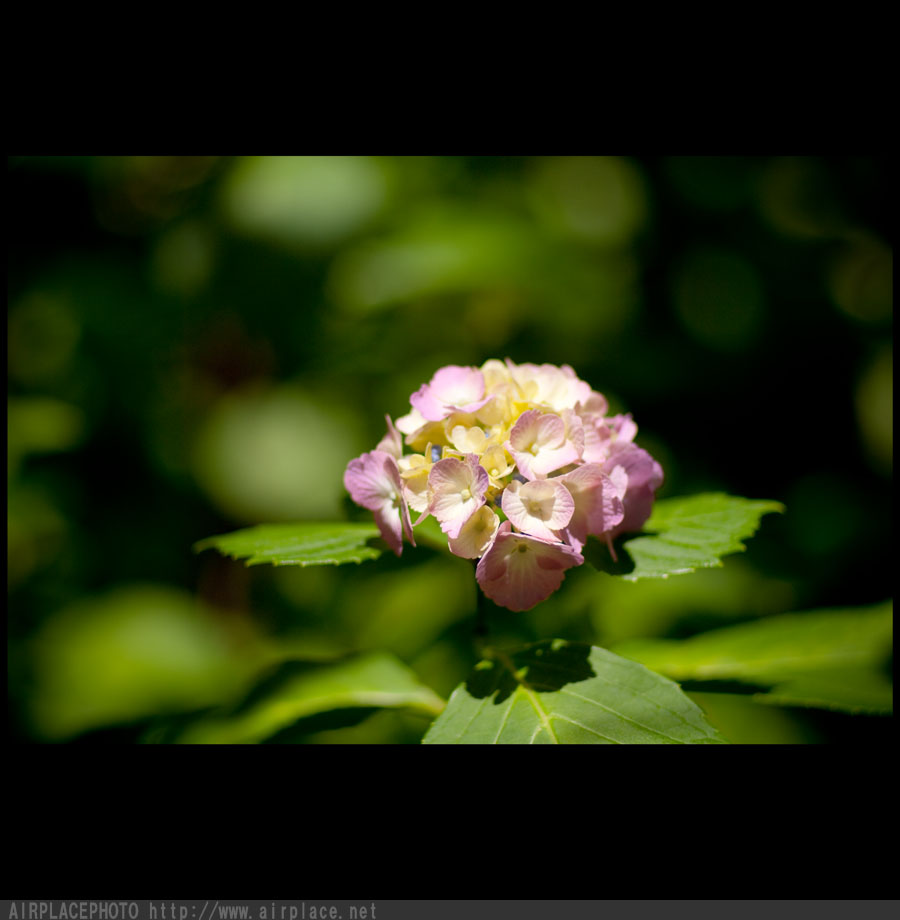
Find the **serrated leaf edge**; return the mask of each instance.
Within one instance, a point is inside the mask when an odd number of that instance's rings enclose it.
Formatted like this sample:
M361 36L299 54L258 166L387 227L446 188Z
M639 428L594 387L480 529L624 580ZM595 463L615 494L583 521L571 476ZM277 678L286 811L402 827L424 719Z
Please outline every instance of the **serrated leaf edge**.
M684 692L678 682L649 668L636 660L625 658L599 646L588 643L556 639L548 639L534 642L508 649L484 649L483 657L478 664L493 660L502 665L513 677L517 685L500 727L491 744L498 744L506 720L513 706L515 697L521 693L533 707L540 721L527 744L533 744L541 731L546 731L555 745L560 743L550 723L551 716L574 724L599 737L606 737L560 713L548 712L532 688L521 679L510 656L559 642L587 646L593 651L605 652L631 665L635 665L663 682L672 686L683 696L688 705L715 733L713 737L696 742L682 741L641 723L599 702L561 688L558 692L590 702L652 733L662 735L677 744L706 743L718 743L729 744L728 740L708 718L701 708ZM497 690L486 696L456 738L457 743L462 739L471 725ZM462 681L450 694L445 709L449 709L457 696L465 692L466 681ZM682 714L661 705L661 708L690 725ZM425 742L434 727L433 723L421 741ZM613 744L625 743L606 738ZM600 678L607 683L612 683L607 678ZM647 698L656 705L660 705L657 701Z
M758 518L747 533L738 532L734 537L734 546L721 551L721 555L730 555L740 552L746 552L747 548L743 542L755 535L762 525L762 517L768 513L785 513L786 507L783 503L772 500L762 500L744 499L752 505L746 508L758 514ZM719 568L724 566L721 556L712 560L658 574L642 574L638 575L626 574L612 576L633 583L646 579L666 579L673 575L694 573L699 569ZM697 493L711 498L742 498L722 492L713 493ZM692 545L683 543L660 536L660 540L671 545L690 549ZM656 536L666 533L665 529L650 530L637 536ZM627 542L623 548L628 553ZM677 516L672 520L677 521Z

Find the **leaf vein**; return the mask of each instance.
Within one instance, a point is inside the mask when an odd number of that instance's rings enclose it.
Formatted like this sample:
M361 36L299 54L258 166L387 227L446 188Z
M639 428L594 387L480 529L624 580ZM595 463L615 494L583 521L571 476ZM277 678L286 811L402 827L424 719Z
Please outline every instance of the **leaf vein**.
M632 718L617 710L611 708L597 701L573 692L563 688L560 692L568 696L579 699L598 707L620 718L652 733L666 738L675 743L685 743L680 739L674 737L644 724L637 720Z
M511 693L509 705L507 707L499 728L495 737L492 743L497 744L504 728L505 728L508 718L516 701L516 695Z
M616 740L584 725L576 720L556 712L554 712L554 717L570 723L598 737L600 737L614 744L621 744L622 742Z

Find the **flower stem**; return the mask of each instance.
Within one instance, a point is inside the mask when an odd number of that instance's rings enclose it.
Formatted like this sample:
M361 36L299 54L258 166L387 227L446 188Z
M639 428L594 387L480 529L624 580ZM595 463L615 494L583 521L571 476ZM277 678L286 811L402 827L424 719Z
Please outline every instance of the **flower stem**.
M474 638L477 649L479 648L488 635L487 616L487 599L476 580L476 611L474 631Z

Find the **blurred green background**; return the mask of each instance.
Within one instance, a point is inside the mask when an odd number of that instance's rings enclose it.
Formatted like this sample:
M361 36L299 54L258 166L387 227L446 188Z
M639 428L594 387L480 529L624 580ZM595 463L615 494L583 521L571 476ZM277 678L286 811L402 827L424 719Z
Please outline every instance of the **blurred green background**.
M490 357L569 365L639 423L638 441L661 461L667 477L660 496L715 490L785 502L787 515L767 517L745 555L728 558L724 567L660 582L624 583L583 567L570 573L562 590L528 614L492 609L490 629L496 641L575 637L605 646L636 637L678 637L792 610L876 604L891 596L892 356L892 267L886 157L10 157L8 161L11 210L8 270L8 661L11 740L18 742L139 741L192 713L239 697L267 664L288 657L317 660L367 648L390 650L445 697L475 662L472 632L476 585L470 563L424 547L358 567L253 568L190 548L197 539L253 523L366 517L343 496L342 473L348 460L373 446L384 432L384 414L404 415L410 394L443 364L478 364ZM732 740L810 742L883 739L889 719L759 706L745 697L705 694L708 711ZM386 711L353 726L305 734L304 742L416 742L427 727L426 718Z

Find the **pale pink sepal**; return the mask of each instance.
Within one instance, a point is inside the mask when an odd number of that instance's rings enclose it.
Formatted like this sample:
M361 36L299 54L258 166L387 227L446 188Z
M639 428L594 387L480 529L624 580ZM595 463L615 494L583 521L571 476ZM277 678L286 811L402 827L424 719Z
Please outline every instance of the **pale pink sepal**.
M591 391L587 398L577 404L575 410L579 416L585 419L589 417L594 417L602 419L608 411L608 402L603 394L596 391Z
M637 433L638 429L630 413L604 418L593 416L584 416L584 450L582 458L585 462L592 462L603 463L607 460L614 446L632 442Z
M402 555L402 543L404 533L411 543L415 545L407 503L403 495L402 484L396 459L387 452L376 450L364 454L350 461L344 473L344 485L355 503L372 511L377 525L384 539L397 556Z
M388 453L396 459L399 459L403 453L403 447L402 436L393 423L389 415L385 415L385 419L387 427L387 433L376 446L375 450Z
M584 417L583 421L584 431L584 448L582 458L586 463L602 463L606 461L613 442L612 433L602 418L594 417Z
M553 413L543 413L539 410L528 410L521 415L511 430L509 440L503 445L515 460L519 472L527 479L531 480L544 477L548 474L578 461L581 455L577 446L567 439L567 426L562 417Z
M632 442L637 434L638 428L632 417L631 412L610 417L606 419L607 426L611 429L614 434L616 443L621 444L628 442Z
M549 364L537 365L530 363L516 365L507 358L506 362L508 372L528 401L547 407L556 412L574 408L580 403L588 402L592 392L588 384L580 380L569 365L559 367Z
M436 462L429 473L428 486L431 497L426 513L431 513L439 522L443 531L452 539L458 538L463 525L475 511L485 503L485 495L489 487L488 473L480 466L477 455L467 453L463 460L448 458Z
M603 467L620 489L623 482L627 483L622 499L624 507L624 518L614 530L613 535L640 530L651 513L656 491L663 483L663 471L660 465L648 452L634 444L626 442L614 445L606 462Z
M560 540L559 532L569 524L575 509L575 501L566 486L557 479L522 482L512 480L502 494L501 506L508 519L520 532L554 542Z
M585 545L588 535L600 536L610 531L623 521L624 515L624 506L614 481L603 472L601 465L596 463L586 463L553 481L562 483L572 496L575 507L570 521L561 535L564 540L580 551Z
M500 524L499 517L489 506L485 504L475 511L464 523L457 538L450 538L448 542L449 548L452 553L463 558L475 559L480 557L488 551L496 536Z
M569 545L542 540L525 534L511 532L510 521L505 521L500 527L491 548L480 560L476 569L476 577L485 595L498 604L514 611L528 610L551 595L562 583L566 570L584 562L584 557Z
M439 369L428 384L424 384L410 396L410 404L427 421L439 421L456 412L472 413L484 406L491 397L485 397L485 387L483 374L477 368L451 365Z

